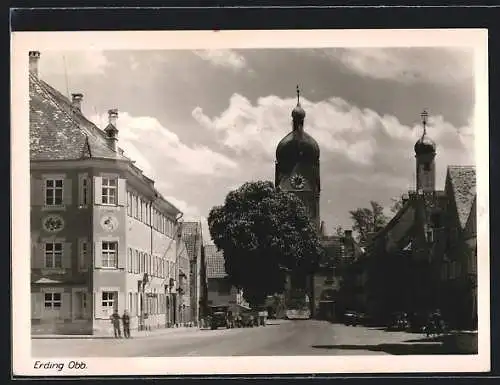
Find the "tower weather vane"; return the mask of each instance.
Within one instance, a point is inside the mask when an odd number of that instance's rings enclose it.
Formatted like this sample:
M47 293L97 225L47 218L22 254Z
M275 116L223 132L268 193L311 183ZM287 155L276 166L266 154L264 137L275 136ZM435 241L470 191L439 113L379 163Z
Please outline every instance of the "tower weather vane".
M424 128L423 135L427 134L426 133L427 124L428 118L428 114L427 110L424 110L420 115L422 120L423 130Z

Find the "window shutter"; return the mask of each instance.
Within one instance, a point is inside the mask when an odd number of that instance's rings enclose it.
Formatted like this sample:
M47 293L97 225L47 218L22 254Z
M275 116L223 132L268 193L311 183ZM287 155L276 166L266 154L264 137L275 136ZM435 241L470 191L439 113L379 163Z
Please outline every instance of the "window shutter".
M31 318L34 319L40 319L42 318L42 314L44 298L44 294L42 293L31 293Z
M71 205L72 203L72 195L73 191L72 184L72 180L70 179L65 179L63 183L63 203L66 205Z
M61 298L62 302L61 305L61 310L60 317L63 319L70 319L72 318L71 305L71 293L62 293Z
M126 267L127 254L127 250L124 246L123 248L118 242L117 245L117 264L118 268L123 269L127 268Z
M126 183L126 179L120 179L122 178L118 179L118 205L120 206L124 206L124 208L127 204L127 198Z
M34 260L34 264L33 268L40 269L45 267L45 244L43 243L36 243L35 248L34 253L35 251Z
M97 268L101 268L102 266L102 243L99 241L98 241L94 243L94 266Z
M94 203L98 205L102 204L102 178L100 177L94 177Z
M72 263L73 259L72 252L72 247L71 243L67 242L63 244L63 246L62 267L65 269L72 269Z
M41 179L32 178L31 181L32 184L31 189L31 205L36 206L43 206L45 197L44 190L44 181Z
M121 316L126 308L126 293L124 292L118 292L118 312L120 315Z
M101 291L93 292L94 315L94 318L102 318L102 302L101 304L102 293Z

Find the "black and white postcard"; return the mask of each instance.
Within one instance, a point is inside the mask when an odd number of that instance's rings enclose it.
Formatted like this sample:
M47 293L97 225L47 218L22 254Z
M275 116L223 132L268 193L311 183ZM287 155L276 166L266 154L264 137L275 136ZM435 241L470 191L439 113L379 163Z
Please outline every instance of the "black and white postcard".
M12 36L12 95L13 361L15 374L32 375L298 374L308 373L482 372L489 370L490 346L489 299L489 195L487 30L325 30L144 32L15 32Z

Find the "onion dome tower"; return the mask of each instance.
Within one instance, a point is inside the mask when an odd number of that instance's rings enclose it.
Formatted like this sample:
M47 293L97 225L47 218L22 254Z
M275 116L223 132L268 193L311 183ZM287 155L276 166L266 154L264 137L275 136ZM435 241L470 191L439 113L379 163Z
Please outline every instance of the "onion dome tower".
M423 133L422 135L415 144L414 148L416 160L416 188L418 192L435 192L435 181L436 177L435 172L435 167L436 145L434 141L427 136L428 112L424 110L421 114Z
M313 137L304 131L304 122L306 114L300 103L300 91L297 85L297 105L292 111L292 131L287 134L278 144L276 150L275 185L278 189L295 193L304 203L310 217L318 232L320 227L320 213L319 209L320 189L320 169L319 165L320 151L318 144Z

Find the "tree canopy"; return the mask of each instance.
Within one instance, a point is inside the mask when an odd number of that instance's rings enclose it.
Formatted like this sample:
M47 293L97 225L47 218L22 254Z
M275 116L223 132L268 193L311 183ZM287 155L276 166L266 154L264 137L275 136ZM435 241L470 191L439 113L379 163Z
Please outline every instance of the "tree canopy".
M305 276L313 271L322 252L318 235L308 217L305 206L300 199L291 193L276 190L272 182L266 181L246 182L239 188L228 193L222 206L212 207L208 217L209 230L213 241L219 250L223 250L226 272L231 283L235 286L242 289L246 300L253 306L263 304L267 295L283 292L288 272L295 280L295 284L302 284Z
M358 241L362 244L366 242L368 233L377 231L387 223L388 219L383 212L383 206L375 201L370 201L370 208L358 208L358 209L349 211L350 214L353 221L353 230L357 232L358 236Z

